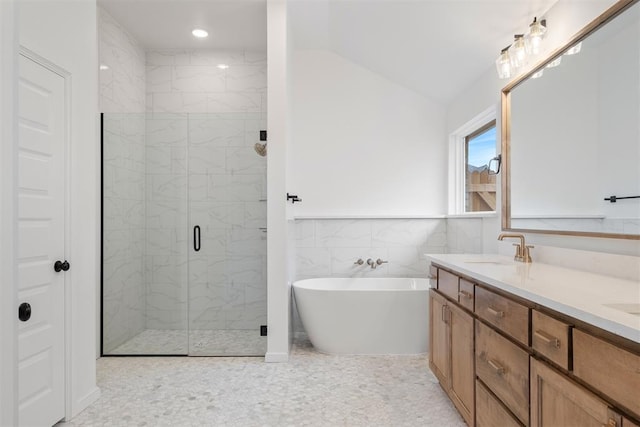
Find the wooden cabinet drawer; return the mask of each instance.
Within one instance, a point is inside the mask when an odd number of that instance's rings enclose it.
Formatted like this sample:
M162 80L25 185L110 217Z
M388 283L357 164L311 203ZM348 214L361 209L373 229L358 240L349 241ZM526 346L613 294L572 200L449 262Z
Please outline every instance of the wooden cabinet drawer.
M474 284L464 279L460 278L459 283L458 301L462 306L471 311L475 310L474 309Z
M475 324L476 338L476 374L489 388L517 417L523 424L528 425L529 417L529 354L502 336L491 328L476 320Z
M439 268L438 273L438 290L445 295L457 301L458 297L458 283L459 277Z
M526 346L529 346L529 308L523 305L490 291L480 287L476 287L475 292L475 311L478 316L490 323Z
M476 380L476 427L494 427L498 426L503 427L521 427L521 425L499 402L484 386L481 382Z
M574 328L573 335L573 370L575 375L640 417L640 355L629 352L610 343Z
M536 310L532 310L532 346L534 350L543 355L564 369L569 369L569 340L570 326L567 324L542 313Z

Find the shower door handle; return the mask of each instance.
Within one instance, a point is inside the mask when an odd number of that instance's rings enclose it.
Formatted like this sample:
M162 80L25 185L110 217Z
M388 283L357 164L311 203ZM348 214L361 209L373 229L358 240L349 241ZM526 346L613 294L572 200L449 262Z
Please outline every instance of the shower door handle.
M200 251L201 245L201 236L200 227L201 226L198 225L194 226L193 237L193 241L194 251Z

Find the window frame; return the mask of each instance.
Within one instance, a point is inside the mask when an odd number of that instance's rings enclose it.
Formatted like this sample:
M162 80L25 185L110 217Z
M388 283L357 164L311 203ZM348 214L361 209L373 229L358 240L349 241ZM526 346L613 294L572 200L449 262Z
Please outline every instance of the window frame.
M500 177L498 176L496 180L496 211L466 212L466 190L465 186L466 182L467 148L467 138L478 134L486 130L491 126L495 126L496 130L497 142L499 140L500 124L497 114L497 109L495 105L488 108L451 133L449 137L448 208L448 216L463 216L467 217L482 216L495 216L500 208L499 192L500 184ZM500 147L496 141L496 155L500 154Z

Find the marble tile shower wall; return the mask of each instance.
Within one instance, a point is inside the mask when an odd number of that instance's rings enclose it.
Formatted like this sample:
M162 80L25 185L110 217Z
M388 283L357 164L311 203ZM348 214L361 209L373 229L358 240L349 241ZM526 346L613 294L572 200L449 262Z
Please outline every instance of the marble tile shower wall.
M140 113L145 112L146 100L146 83L145 52L133 36L129 33L110 15L103 8L98 7L99 55L101 68L99 73L100 93L100 104L101 112L110 113Z
M151 112L186 113L218 113L243 112L262 113L262 120L266 117L267 59L266 52L254 52L238 50L163 50L146 52L147 110ZM219 68L225 66L229 68Z
M259 141L259 129L266 129L266 54L240 51L149 51L147 55L147 148L147 328L183 329L187 321L190 330L209 329L255 329L266 322L266 231L266 158L257 155L252 146ZM190 247L194 225L201 228L201 250L197 253ZM218 68L219 63L229 65L227 69ZM184 253L176 248L189 248ZM190 287L187 295L185 283Z
M105 113L104 167L104 262L103 266L104 292L104 351L108 352L136 335L144 329L144 293L143 264L145 211L144 207L145 187L144 145L145 125L144 115L146 99L145 88L145 53L134 38L102 8L98 8L99 55L101 67L99 74L100 90L100 110Z
M141 332L145 326L144 312L145 304L144 300L145 296L143 272L144 258L145 200L145 176L144 172L145 142L145 127L143 114L115 114L105 114L104 121L103 189L103 290L103 351L107 353Z

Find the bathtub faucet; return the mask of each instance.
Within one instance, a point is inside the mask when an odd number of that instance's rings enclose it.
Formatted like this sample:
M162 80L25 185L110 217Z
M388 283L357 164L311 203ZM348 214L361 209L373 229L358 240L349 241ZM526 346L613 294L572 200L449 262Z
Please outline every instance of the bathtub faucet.
M367 261L367 265L368 265L372 268L370 269L375 269L377 266L376 262L374 261L370 258Z

